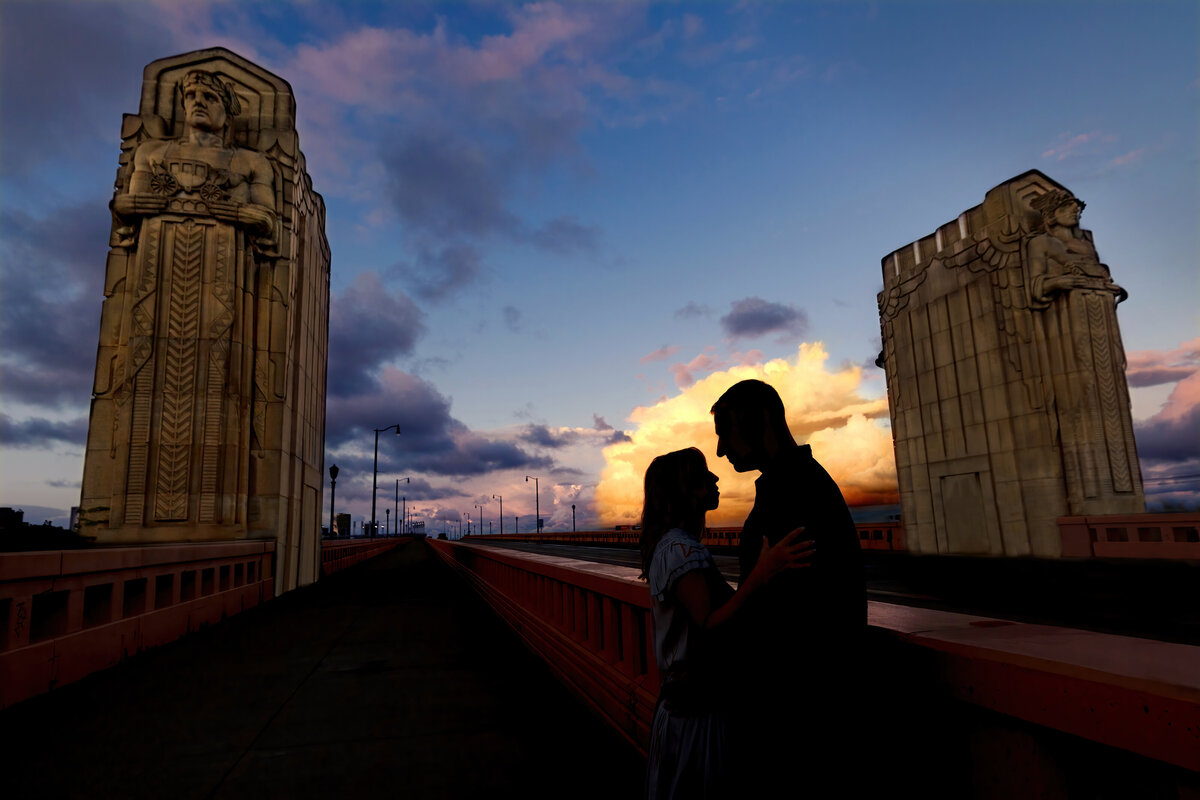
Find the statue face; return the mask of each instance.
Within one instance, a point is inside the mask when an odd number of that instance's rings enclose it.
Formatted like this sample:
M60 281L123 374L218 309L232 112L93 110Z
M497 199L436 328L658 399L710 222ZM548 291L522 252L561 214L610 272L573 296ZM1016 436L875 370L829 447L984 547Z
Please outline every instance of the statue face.
M183 104L187 123L194 128L215 133L220 132L224 127L226 119L226 113L221 98L212 90L202 85L187 86L183 93Z
M1074 201L1069 201L1054 211L1054 219L1057 224L1066 227L1072 227L1078 224L1080 216L1080 211L1079 204Z

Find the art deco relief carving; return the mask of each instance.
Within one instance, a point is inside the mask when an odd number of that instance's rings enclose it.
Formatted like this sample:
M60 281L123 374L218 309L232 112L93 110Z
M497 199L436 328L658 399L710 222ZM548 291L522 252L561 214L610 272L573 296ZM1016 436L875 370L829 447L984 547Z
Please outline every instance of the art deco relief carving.
M883 348L877 363L886 369L903 498L930 495L914 527L935 526L959 513L940 509L932 478L961 468L965 459L988 456L981 475L1013 501L984 515L997 532L987 551L1055 555L1058 545L1053 521L1060 515L1133 512L1144 508L1116 308L1127 296L1100 261L1090 233L1078 226L1084 203L1041 173L1032 171L989 190L982 204L883 260L884 290L878 295ZM937 531L938 551L951 538ZM925 540L929 550L935 540L932 528ZM902 422L919 418L922 424L905 427Z
M146 67L139 113L125 117L112 213L113 219L81 507L85 531L111 542L276 536L285 558L298 557L312 568L320 520L299 518L294 500L304 489L320 494L330 255L324 233L324 205L309 181L294 129L295 107L287 82L219 47L159 60ZM320 330L319 346L300 349L298 331ZM300 419L303 399L316 391L317 412ZM309 580L292 566L289 580ZM296 251L312 254L297 264Z

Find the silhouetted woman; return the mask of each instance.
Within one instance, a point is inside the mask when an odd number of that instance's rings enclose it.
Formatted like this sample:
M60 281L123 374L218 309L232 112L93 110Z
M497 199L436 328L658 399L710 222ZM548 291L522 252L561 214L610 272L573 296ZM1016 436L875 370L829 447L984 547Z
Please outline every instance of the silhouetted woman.
M735 797L737 793L729 783L730 754L721 695L721 664L729 644L722 635L745 601L774 576L785 569L809 566L812 542L799 540L802 529L795 530L772 548L764 538L762 552L754 569L736 593L720 574L707 548L700 542L706 513L719 505L718 477L708 471L704 455L694 447L658 456L647 468L640 544L643 570L651 592L655 654L661 678L660 695L651 730L645 790L647 800Z

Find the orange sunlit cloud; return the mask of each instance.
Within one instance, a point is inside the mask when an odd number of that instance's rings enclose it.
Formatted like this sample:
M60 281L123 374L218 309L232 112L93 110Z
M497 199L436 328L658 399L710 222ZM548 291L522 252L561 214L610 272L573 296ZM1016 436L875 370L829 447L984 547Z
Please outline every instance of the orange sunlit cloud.
M637 523L641 511L644 471L655 456L694 445L704 453L710 469L720 478L721 505L707 517L709 526L741 525L753 504L755 472L737 474L725 459L716 459L716 440L710 408L717 398L733 383L754 377L774 385L784 402L789 425L798 442L811 444L814 455L837 481L850 505L898 502L891 431L883 424L887 415L887 398L868 399L861 396L862 367L848 365L831 372L826 366L828 356L820 342L800 345L794 360L778 359L758 364L734 366L725 371L712 373L682 390L680 394L634 410L628 419L634 424L629 440L604 448L606 464L595 492L596 509L605 525Z

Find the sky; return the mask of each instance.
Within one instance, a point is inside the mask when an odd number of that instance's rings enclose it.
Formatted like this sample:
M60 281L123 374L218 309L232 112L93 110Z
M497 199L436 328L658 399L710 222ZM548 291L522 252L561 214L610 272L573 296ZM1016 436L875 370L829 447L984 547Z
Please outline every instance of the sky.
M296 94L298 132L314 187L325 198L332 270L325 460L338 465L337 511L369 515L375 428L400 425L379 439L378 517L397 497L434 531L455 522L496 527L502 497L505 530L532 530L535 506L551 530L635 523L645 465L663 451L697 445L721 480L722 503L708 524L739 525L752 503L754 474L739 475L717 457L708 408L737 379L760 377L780 388L793 430L838 481L851 505L895 503L896 482L883 373L878 368L880 259L981 202L987 189L1037 168L1087 201L1082 223L1129 299L1119 310L1139 453L1151 509L1200 505L1200 238L1198 8L1194 2L818 2L588 3L79 2L0 0L0 505L24 509L27 521L64 523L79 493L122 113L137 113L142 68L155 59L213 46L226 47L286 79Z

